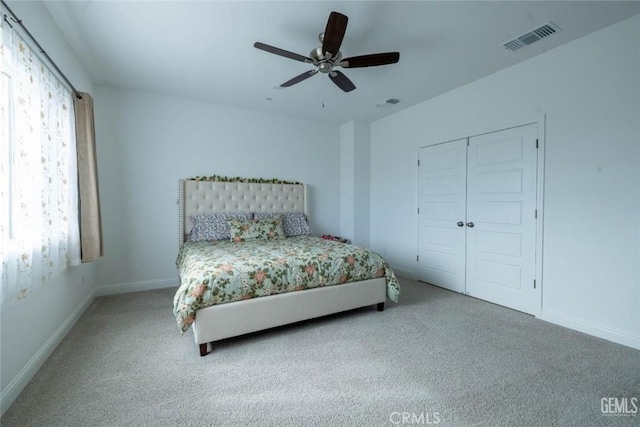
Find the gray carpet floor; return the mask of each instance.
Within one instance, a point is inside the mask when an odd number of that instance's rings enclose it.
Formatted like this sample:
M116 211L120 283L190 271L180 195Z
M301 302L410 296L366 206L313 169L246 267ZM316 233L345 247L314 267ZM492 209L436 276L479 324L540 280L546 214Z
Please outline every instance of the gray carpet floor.
M218 342L210 355L201 358L191 332L181 335L171 314L173 290L169 289L97 298L0 421L2 426L211 426L386 426L409 425L477 426L553 426L640 425L640 415L616 416L601 414L601 399L611 397L640 399L640 351L581 334L508 309L402 278L401 304L388 303L384 312L366 308Z

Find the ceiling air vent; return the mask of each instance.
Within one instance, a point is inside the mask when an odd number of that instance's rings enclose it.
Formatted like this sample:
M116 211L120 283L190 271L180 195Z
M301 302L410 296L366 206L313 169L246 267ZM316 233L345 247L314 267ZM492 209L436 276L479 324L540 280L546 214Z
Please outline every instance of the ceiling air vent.
M543 25L535 28L503 44L504 47L510 50L514 51L531 44L541 39L552 35L561 29L551 22L548 22Z
M400 100L395 98L389 98L383 103L376 104L376 107L381 108L388 108L400 102Z

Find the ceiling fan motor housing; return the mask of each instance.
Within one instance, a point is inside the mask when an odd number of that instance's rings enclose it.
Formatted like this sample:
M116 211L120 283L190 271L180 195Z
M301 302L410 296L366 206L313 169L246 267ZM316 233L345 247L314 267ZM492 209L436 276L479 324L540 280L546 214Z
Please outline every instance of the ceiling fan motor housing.
M313 62L318 68L321 73L327 73L331 72L333 67L335 63L339 64L342 58L342 54L340 51L335 55L328 57L322 50L321 46L312 50L309 55Z

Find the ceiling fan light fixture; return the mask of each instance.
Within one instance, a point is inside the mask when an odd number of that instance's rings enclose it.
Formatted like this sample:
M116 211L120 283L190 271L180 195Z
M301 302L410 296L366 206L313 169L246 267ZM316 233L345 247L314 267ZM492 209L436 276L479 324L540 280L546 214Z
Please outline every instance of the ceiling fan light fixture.
M318 65L318 71L322 73L330 73L332 70L333 65L329 62L323 62L319 64Z

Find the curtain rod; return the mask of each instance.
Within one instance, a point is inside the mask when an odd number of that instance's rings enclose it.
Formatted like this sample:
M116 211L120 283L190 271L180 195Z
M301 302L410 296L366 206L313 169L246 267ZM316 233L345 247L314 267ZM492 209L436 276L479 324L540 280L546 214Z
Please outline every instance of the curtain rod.
M8 11L11 16L4 15L4 19L11 27L10 19L14 22L19 25L26 34L35 44L39 51L55 69L57 72L64 80L71 89L73 93L78 99L83 99L80 93L74 86L42 47L28 30L23 23L5 2L4 0L0 0L3 7Z

